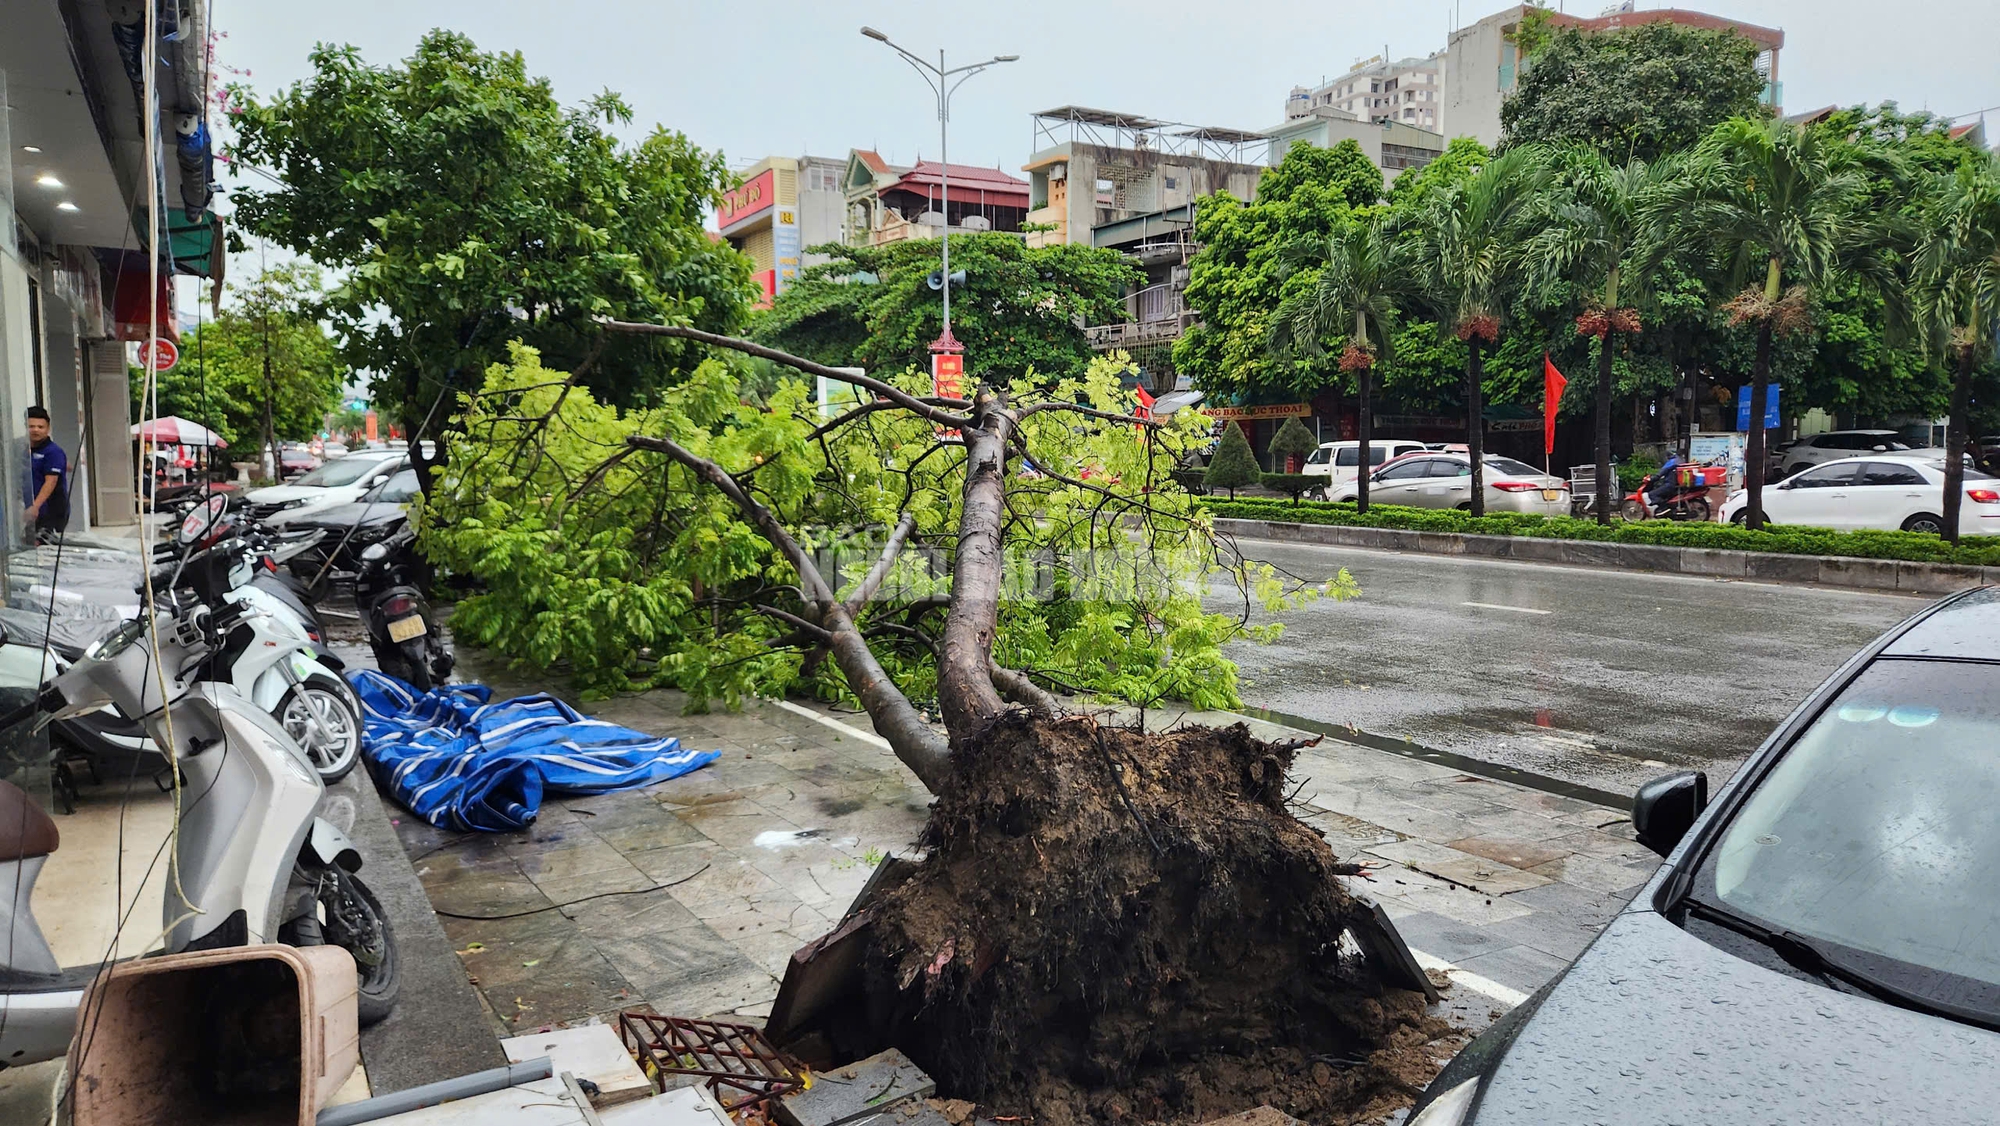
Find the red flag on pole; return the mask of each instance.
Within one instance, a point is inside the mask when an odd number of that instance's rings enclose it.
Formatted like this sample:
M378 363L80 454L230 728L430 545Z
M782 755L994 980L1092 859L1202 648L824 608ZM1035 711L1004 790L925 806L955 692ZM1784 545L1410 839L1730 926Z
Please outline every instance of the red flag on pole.
M1555 422L1561 399L1568 381L1555 366L1545 350L1545 425L1544 429L1545 445L1545 458L1553 454Z

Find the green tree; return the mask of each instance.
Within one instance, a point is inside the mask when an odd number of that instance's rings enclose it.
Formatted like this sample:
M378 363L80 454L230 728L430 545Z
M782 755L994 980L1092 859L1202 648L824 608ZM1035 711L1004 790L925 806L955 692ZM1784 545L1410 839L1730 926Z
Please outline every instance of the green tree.
M1296 270L1286 257L1289 247L1325 242L1359 209L1375 204L1381 198L1381 173L1351 140L1330 149L1295 143L1279 163L1263 172L1255 201L1245 204L1221 192L1196 203L1195 240L1200 248L1191 263L1185 298L1201 319L1174 343L1173 358L1176 369L1193 374L1198 386L1212 393L1280 388L1305 394L1319 389L1327 375L1304 351L1282 352L1270 348L1275 311L1291 292L1309 288L1310 278Z
M1459 137L1450 141L1443 153L1422 167L1402 172L1390 186L1385 198L1392 213L1401 216L1415 216L1428 207L1432 197L1453 186L1467 182L1481 170L1494 154L1473 137Z
M1260 467L1249 441L1238 423L1232 420L1227 425L1214 455L1207 466L1202 483L1210 489L1227 488L1233 501L1236 488L1256 483L1260 480Z
M476 389L488 364L506 359L509 341L527 341L609 402L646 403L690 371L702 352L684 340L648 337L604 338L593 318L669 321L725 332L742 322L752 293L747 259L702 233L703 215L729 177L720 158L697 150L681 135L657 129L635 146L621 146L606 128L630 122L630 110L608 91L573 109L558 105L547 80L530 77L519 53L482 53L463 35L435 30L398 66L370 66L353 47L322 46L311 53L312 76L265 100L249 99L237 123L237 160L272 172L282 187L244 186L233 194L238 225L340 273L326 308L350 367L375 373L373 401L410 432L413 458L424 459L417 438L440 436L459 394Z
M1620 336L1638 333L1641 326L1637 309L1620 303L1643 293L1664 256L1642 253L1651 234L1643 203L1678 175L1678 162L1671 158L1649 164L1637 159L1616 167L1598 149L1570 145L1552 154L1552 187L1534 202L1532 228L1523 251L1535 284L1544 289L1562 281L1582 286L1589 296L1575 321L1578 333L1598 340L1594 415L1594 446L1597 480L1611 480L1613 373L1613 351ZM1597 489L1597 522L1609 526L1615 504L1609 488Z
M1963 456L1970 451L1971 395L1975 369L1995 355L1995 322L2000 319L2000 159L1989 155L1979 162L1963 164L1936 190L1929 223L1915 260L1919 289L1919 322L1926 330L1930 345L1948 357L1954 369L1950 400L1942 505L1943 535L1956 545L1963 499Z
M1863 170L1870 153L1829 130L1788 122L1739 118L1718 125L1694 152L1686 178L1647 199L1646 212L1657 228L1682 245L1708 248L1735 286L1761 272L1762 277L1738 292L1725 306L1733 323L1753 328L1757 341L1751 381L1752 423L1746 455L1747 523L1753 529L1763 527L1762 494L1767 432L1758 422L1771 378L1773 339L1809 329L1812 294L1836 279L1843 268L1873 272L1884 268L1885 226L1868 208L1869 180Z
M233 298L216 319L200 326L182 345L180 363L156 379L157 415L176 415L208 426L239 452L273 441L304 440L317 434L328 411L337 406L347 370L317 318L322 293L317 271L305 263L267 270L244 286L230 286ZM134 417L148 417L146 404L139 402L144 382L135 380L132 386Z
M1686 27L1663 20L1614 31L1586 32L1573 28L1551 27L1523 68L1515 89L1502 104L1503 149L1526 144L1579 144L1599 149L1613 164L1654 161L1670 152L1695 145L1712 127L1730 118L1768 115L1761 103L1766 80L1756 69L1757 45L1732 31Z
M1007 382L1036 371L1044 380L1072 375L1086 368L1093 355L1081 325L1122 320L1126 290L1143 282L1142 274L1120 252L1073 244L1030 249L1013 233L953 235L952 266L966 273L966 283L954 293L952 332L966 348L969 368L982 377ZM928 346L942 334L942 301L927 281L938 268L938 243L927 239L864 247L830 244L812 248L830 259L807 269L751 326L752 338L831 366L860 366L877 373L929 367Z
M1308 289L1295 287L1279 309L1272 342L1280 350L1296 348L1314 355L1324 354L1324 341L1346 335L1338 366L1356 381L1358 418L1357 503L1360 512L1368 511L1371 464L1373 371L1377 357L1388 353L1399 317L1399 302L1411 294L1411 264L1406 246L1393 238L1384 215L1379 213L1344 224L1324 242L1303 244L1294 250L1293 260L1312 272Z
M1483 433L1484 354L1499 342L1505 314L1520 289L1519 226L1536 194L1545 187L1544 153L1523 146L1496 157L1466 184L1442 191L1422 213L1415 230L1408 233L1426 301L1442 327L1466 344L1465 391L1471 472L1471 510L1475 516L1484 516Z

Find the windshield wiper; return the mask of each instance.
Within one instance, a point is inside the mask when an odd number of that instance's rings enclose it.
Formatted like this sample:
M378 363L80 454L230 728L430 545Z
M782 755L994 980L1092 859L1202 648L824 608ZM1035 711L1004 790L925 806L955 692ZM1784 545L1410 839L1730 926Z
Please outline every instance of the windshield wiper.
M1772 929L1695 896L1688 896L1684 903L1691 913L1766 946L1788 965L1825 982L1837 982L1892 1005L2000 1031L2000 1014L1953 1005L1883 981L1830 954L1823 945L1793 931Z

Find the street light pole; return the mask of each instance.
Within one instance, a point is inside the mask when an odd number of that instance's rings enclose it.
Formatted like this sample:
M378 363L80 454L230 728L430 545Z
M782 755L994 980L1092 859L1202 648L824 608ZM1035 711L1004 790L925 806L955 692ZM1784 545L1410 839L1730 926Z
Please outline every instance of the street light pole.
M949 216L948 209L948 122L951 96L966 79L992 65L1017 61L1018 55L1005 55L947 70L944 50L940 47L938 63L934 66L894 43L883 33L871 27L860 28L864 36L887 45L913 67L933 90L940 127L940 186L942 309L943 330L932 351L959 351L950 329Z

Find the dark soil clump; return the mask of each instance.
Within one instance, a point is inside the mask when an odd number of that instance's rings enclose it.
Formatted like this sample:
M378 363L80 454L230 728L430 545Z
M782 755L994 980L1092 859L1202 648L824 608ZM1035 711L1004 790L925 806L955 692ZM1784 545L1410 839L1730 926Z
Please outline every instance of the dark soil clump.
M1425 1014L1422 995L1385 987L1360 957L1341 954L1340 935L1367 910L1337 882L1338 862L1323 838L1287 811L1284 786L1292 751L1258 741L1242 726L1151 734L1102 726L1083 716L1050 721L1012 713L961 745L957 774L938 797L926 835L930 852L912 877L875 902L866 974L871 1006L892 1041L936 1079L940 1094L1035 1118L1036 1126L1125 1121L1193 1122L1268 1103L1310 1122L1342 1121L1408 1101L1448 1051L1427 1046L1451 1030Z

